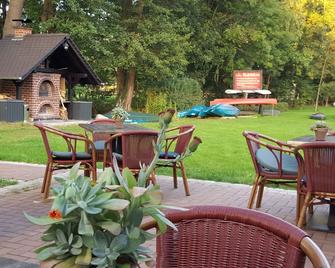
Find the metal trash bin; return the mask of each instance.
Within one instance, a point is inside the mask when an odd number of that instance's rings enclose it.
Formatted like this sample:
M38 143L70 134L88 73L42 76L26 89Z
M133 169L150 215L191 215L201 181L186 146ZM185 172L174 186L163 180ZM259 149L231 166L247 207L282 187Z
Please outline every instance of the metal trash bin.
M71 103L70 102L69 109L69 119L80 120L91 120L92 118L92 102L80 101L73 101L71 106Z
M24 102L21 100L0 100L0 121L13 122L24 121Z

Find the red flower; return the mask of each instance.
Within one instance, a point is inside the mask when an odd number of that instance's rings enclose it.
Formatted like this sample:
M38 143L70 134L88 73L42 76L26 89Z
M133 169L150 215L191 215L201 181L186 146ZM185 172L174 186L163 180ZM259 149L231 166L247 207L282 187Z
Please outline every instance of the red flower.
M52 219L58 220L62 219L62 214L60 210L56 209L54 210L52 210L48 212L48 216Z

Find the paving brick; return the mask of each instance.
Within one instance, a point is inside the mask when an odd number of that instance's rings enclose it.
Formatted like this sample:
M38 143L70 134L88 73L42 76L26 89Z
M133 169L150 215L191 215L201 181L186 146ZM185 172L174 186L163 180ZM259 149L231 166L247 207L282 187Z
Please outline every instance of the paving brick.
M41 245L40 235L46 228L31 224L24 217L23 210L33 215L46 215L51 205L51 200L43 201L42 196L39 189L26 192L18 193L10 193L0 197L0 256L33 263L37 263L33 249ZM224 205L245 208L248 200L250 190L250 186L224 183L217 183L198 180L189 180L191 192L191 196L186 198L181 180L179 180L179 189L173 189L172 184L172 178L163 177L159 177L159 182L164 193L164 204L187 207L197 205ZM259 210L282 218L292 223L295 223L295 191L286 191L278 189L272 189L266 188L264 192L264 200L262 206ZM306 229L312 238L322 249L331 263L332 267L335 267L335 234L331 233L324 233ZM319 206L316 213L327 213L325 206ZM155 249L155 242L151 241L147 244L153 249ZM308 261L305 267L312 267Z

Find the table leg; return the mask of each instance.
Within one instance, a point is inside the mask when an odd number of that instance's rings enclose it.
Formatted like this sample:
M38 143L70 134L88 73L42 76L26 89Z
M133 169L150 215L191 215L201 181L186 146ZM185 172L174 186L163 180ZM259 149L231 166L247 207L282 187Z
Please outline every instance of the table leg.
M330 203L329 213L327 225L329 226L329 228L333 229L335 232L335 207L334 203L332 203L331 205ZM335 199L331 199L331 203L332 202L335 202Z
M326 214L314 213L312 217L310 217L307 223L307 228L309 229L321 231L331 232L335 232L335 205L334 203L329 205L329 213L327 216ZM335 199L331 199L332 202L335 202Z

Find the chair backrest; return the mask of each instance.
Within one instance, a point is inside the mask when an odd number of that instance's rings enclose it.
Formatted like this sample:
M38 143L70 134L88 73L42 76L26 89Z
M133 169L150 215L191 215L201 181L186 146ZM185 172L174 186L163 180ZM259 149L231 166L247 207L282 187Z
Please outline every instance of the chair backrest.
M185 125L179 127L179 132L174 151L175 152L181 155L181 154L185 152L194 132L195 128L193 125Z
M156 262L156 268L203 267L219 268L226 267L232 268L237 267L273 267L300 268L304 267L306 254L317 267L329 267L327 260L320 250L304 231L289 223L265 213L251 210L230 207L216 206L199 206L186 211L170 211L166 213L167 218L175 224L178 230L177 232L169 228L167 232L157 237L156 246L157 257ZM142 225L145 230L158 226L153 222Z
M91 121L90 124L102 124L106 125L111 124L115 124L116 122L116 120L110 119L98 119ZM110 138L111 136L110 134L106 133L94 133L93 136L93 141L106 140Z
M300 174L305 174L307 178L307 189L312 192L335 193L335 144L327 142L313 142L300 145L296 148L296 152L303 151L303 157L297 157L299 166Z
M261 172L261 168L256 159L256 153L257 151L260 147L260 143L256 141L260 140L259 139L259 134L255 132L247 131L243 131L243 135L246 139L247 144L254 167L257 173L260 174Z
M155 131L132 131L134 132L129 132L121 134L122 150L122 166L127 167L131 169L139 169L141 163L146 165L150 164L154 156L154 147L153 143L157 141L158 133Z

